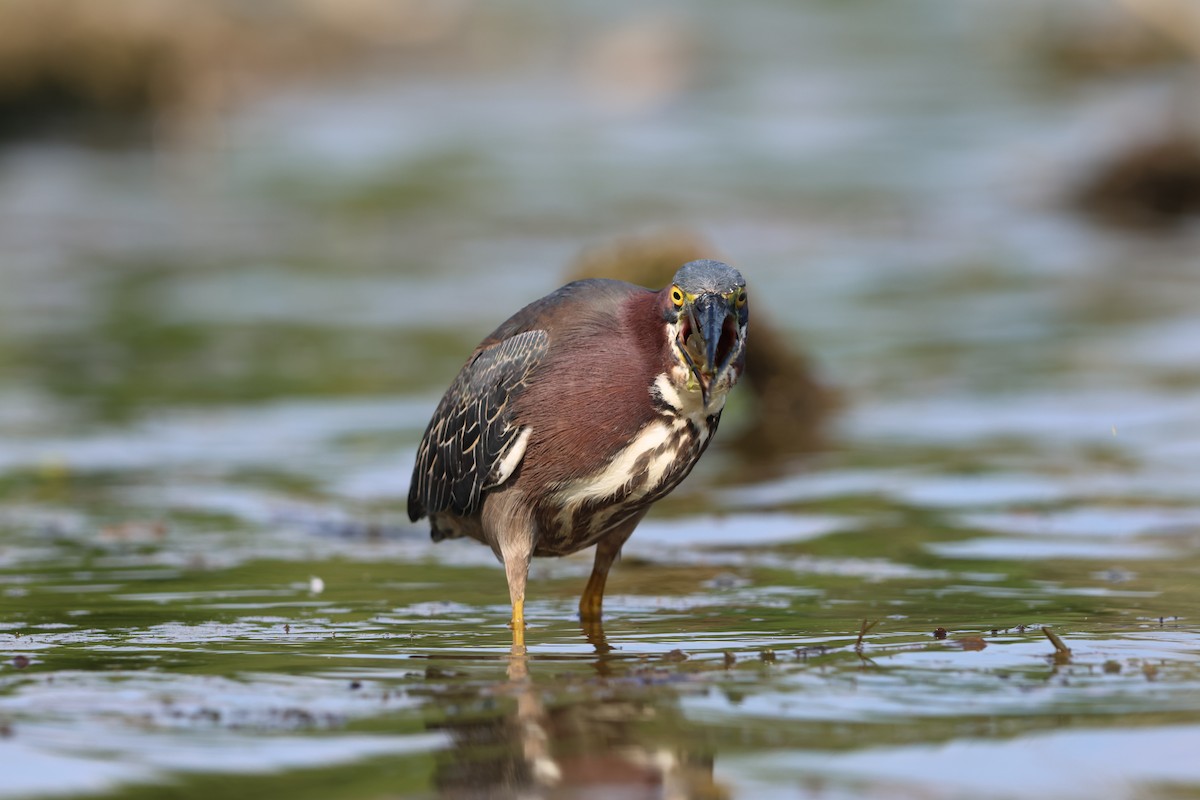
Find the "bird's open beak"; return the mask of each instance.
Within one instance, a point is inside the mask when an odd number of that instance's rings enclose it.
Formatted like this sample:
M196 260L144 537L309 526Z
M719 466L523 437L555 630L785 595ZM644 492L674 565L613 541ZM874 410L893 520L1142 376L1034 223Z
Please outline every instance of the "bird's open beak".
M714 376L731 352L737 336L737 327L734 312L726 298L716 293L699 295L687 309L687 324L684 328L681 351L701 390L703 402L707 403L708 388ZM695 341L696 336L701 342Z
M719 365L718 356L727 355L730 342L721 340L726 331L726 321L733 315L727 299L715 293L698 296L693 305L695 322L704 341L704 349L705 363L703 371L710 377L715 373Z

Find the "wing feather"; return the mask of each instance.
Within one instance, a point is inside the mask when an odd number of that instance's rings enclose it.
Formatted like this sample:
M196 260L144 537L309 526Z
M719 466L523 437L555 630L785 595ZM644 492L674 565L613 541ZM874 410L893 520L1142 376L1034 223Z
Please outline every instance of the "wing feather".
M440 402L419 446L408 498L408 513L413 522L428 514L449 511L460 516L469 516L479 509L483 493L508 479L521 457L527 437L520 436L524 429L512 417L512 401L523 391L529 378L549 348L549 335L544 329L521 332L480 349L462 369Z

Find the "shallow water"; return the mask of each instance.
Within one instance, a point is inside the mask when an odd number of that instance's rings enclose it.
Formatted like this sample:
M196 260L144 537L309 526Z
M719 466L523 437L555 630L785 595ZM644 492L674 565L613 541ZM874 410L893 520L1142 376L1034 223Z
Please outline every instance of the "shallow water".
M226 797L287 796L1189 797L1200 793L1200 374L1195 229L1151 239L1092 228L1057 202L1079 169L1120 138L1108 121L1161 108L1163 73L1078 84L1047 79L1019 46L1028 6L924 2L901 12L837 4L800 9L764 3L653 17L566 3L531 34L535 56L456 70L383 75L282 94L228 119L220 149L116 156L41 144L7 152L0 175L0 366L0 796ZM487 549L460 541L434 545L402 508L415 445L436 399L473 343L521 303L555 287L579 247L650 223L696 226L749 277L755 313L768 313L849 397L821 452L770 463L732 450L750 410L736 396L705 463L639 527L610 583L604 631L583 630L574 618L589 554L534 563L526 657L512 655L504 577ZM625 97L562 42L576 36L589 53L626 29L681 42L683 85L655 98ZM1057 656L1047 626L1071 649Z

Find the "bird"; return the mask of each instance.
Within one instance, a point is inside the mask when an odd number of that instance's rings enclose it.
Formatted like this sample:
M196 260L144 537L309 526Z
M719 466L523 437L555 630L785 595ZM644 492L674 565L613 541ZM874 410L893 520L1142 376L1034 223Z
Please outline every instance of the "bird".
M749 312L746 283L739 270L720 261L700 259L681 265L667 286L657 291L621 281L595 278L575 281L522 308L493 331L474 350L438 404L417 449L406 510L414 523L427 516L433 541L467 536L489 546L504 567L511 603L514 639L524 640L524 608L531 557L568 555L595 545L594 566L579 603L580 620L599 624L607 575L625 543L653 503L667 495L689 474L715 434L728 394L744 370Z
M817 363L781 325L756 311L754 323L754 345L747 358L739 389L740 407L738 434L729 449L741 457L742 475L773 475L786 459L827 449L831 419L844 408L844 394L823 375ZM617 278L644 285L658 285L670 279L680 264L713 252L714 247L700 232L676 227L624 236L598 243L583 250L566 269L567 281L587 277Z

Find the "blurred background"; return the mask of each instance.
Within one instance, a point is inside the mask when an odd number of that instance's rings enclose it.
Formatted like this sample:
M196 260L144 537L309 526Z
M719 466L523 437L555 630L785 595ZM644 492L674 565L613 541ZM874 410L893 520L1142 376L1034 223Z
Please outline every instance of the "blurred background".
M1200 40L1193 4L1168 0L868 4L766 3L730 10L719 4L505 4L376 0L184 4L167 0L128 0L112 8L65 0L6 0L0 9L0 237L4 250L0 339L8 412L35 424L129 422L155 410L294 398L391 396L443 386L465 349L511 311L563 282L582 252L639 237L642 250L716 253L743 267L760 290L755 309L816 354L827 377L854 397L917 396L1069 381L1085 366L1179 383L1190 362L1186 331L1164 338L1171 352L1114 353L1103 338L1131 316L1153 316L1149 338L1191 300L1172 273L1172 255L1192 245L1200 196L1195 67Z
M603 736L544 671L560 743L632 742L674 754L676 796L783 795L835 786L888 798L899 784L924 797L1081 790L1089 798L1165 784L1200 787L1193 759L1165 756L1161 738L1200 745L1200 591L1200 6L1192 0L905 0L901 2L481 2L477 0L0 0L0 649L0 756L13 796L141 781L192 769L197 719L223 759L251 745L241 728L313 732L308 767L378 756L380 742L320 749L326 733L446 729L446 697L486 718L499 674L461 653L504 653L505 583L483 547L432 546L402 513L414 449L434 404L476 342L517 308L576 276L612 275L659 287L683 260L716 256L742 269L752 298L751 369L706 460L635 536L614 580L610 645L704 688L639 697L621 708L659 711L660 726ZM358 795L502 785L544 774L480 758L462 729L451 738L404 743L403 782L360 771ZM535 567L530 640L561 670L591 673L596 655L570 621L587 557ZM921 648L936 627L986 634L996 648L948 647L931 662L899 654L864 706L837 692L865 666L850 652L863 618L888 620L874 635ZM1098 759L1070 784L1021 760L1024 745L1083 759L1099 729L1142 766ZM1036 624L1070 629L1081 674L1048 665ZM352 679L404 699L404 710L331 699ZM995 670L1030 680L1039 690L996 701ZM295 750L264 744L257 767L291 774ZM951 723L929 710L958 698L975 708ZM1043 743L1047 713L1081 734ZM726 670L717 677L688 673L675 653ZM34 672L76 686L62 706ZM1011 761L1030 782L985 782ZM956 759L942 756L968 734L983 743ZM1009 728L977 728L974 713L1006 716ZM113 749L104 768L87 743L104 739ZM148 731L175 731L147 758ZM763 669L730 673L726 652ZM123 670L122 705L104 670ZM637 764L666 782L659 755ZM214 701L199 677L224 679ZM407 657L437 666L396 672Z

